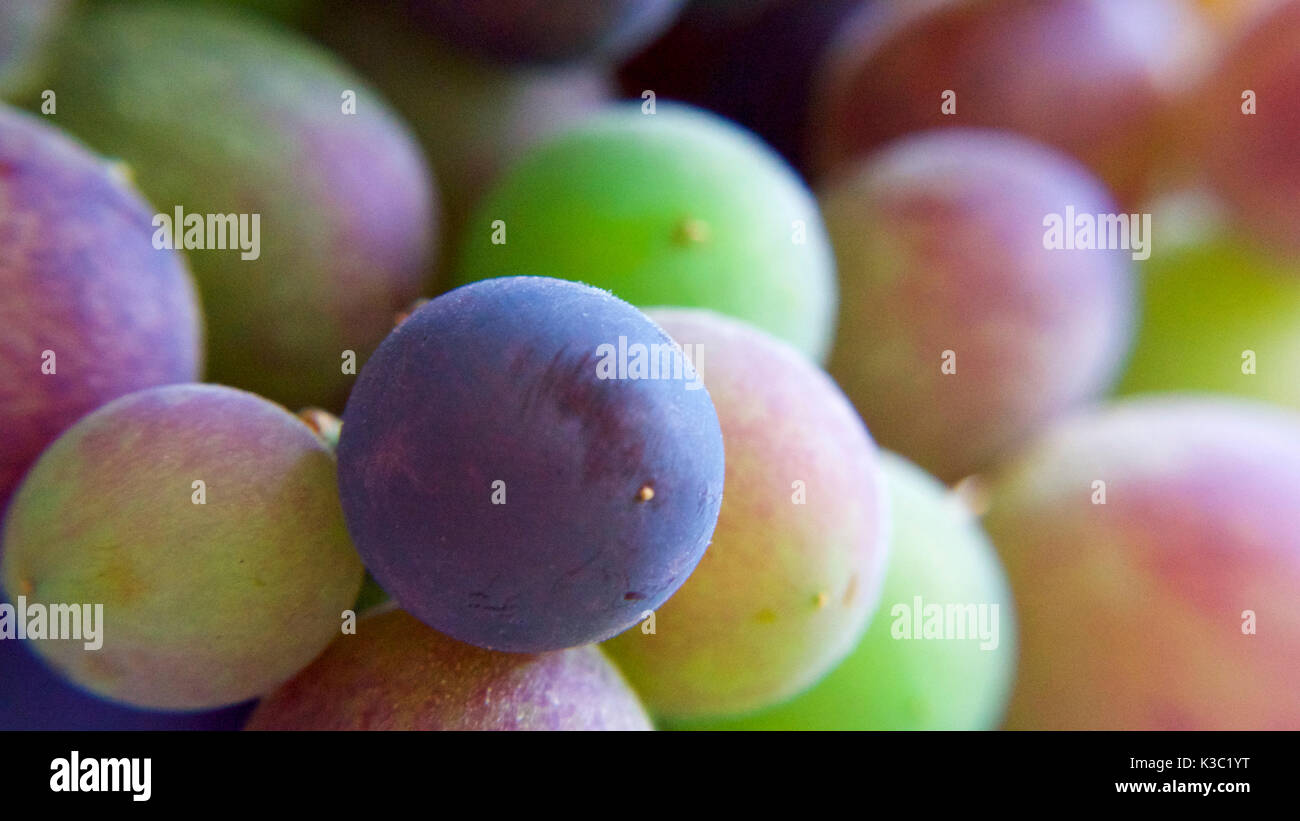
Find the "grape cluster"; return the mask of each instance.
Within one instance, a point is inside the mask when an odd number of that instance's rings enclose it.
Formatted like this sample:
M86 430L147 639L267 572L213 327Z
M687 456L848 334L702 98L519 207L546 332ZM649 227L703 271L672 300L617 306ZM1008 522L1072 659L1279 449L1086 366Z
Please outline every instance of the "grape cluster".
M17 0L0 14L0 729L706 730L711 729L1300 729L1300 41L1300 0L826 0L173 0Z

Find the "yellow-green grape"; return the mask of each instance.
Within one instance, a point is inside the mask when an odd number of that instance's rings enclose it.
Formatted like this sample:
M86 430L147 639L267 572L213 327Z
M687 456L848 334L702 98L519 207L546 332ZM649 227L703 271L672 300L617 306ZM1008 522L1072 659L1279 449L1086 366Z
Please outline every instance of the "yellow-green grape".
M660 102L651 115L643 105L625 104L597 116L527 153L484 199L467 228L455 282L511 275L541 275L576 280L608 290L635 305L706 308L744 320L783 339L814 359L823 358L831 340L836 302L834 263L816 202L797 176L769 147L743 129L703 110Z
M1170 391L1204 391L1252 397L1300 409L1300 263L1272 261L1259 250L1230 238L1219 238L1195 245L1154 253L1141 269L1144 306L1136 346L1119 390L1127 394Z
M175 385L144 390L115 400L82 419L45 450L15 495L4 526L0 584L11 601L79 607L84 640L30 641L33 650L69 680L94 694L139 707L176 710L208 709L237 703L266 693L305 667L340 631L342 613L353 605L361 585L362 565L348 537L337 490L334 457L326 444L289 411L255 395L215 385ZM99 628L87 636L86 610Z
M900 456L882 451L882 463L891 500L890 556L880 603L869 628L854 650L837 668L809 690L784 704L737 719L676 725L681 729L742 730L973 730L997 728L1011 690L1017 653L1015 608L1001 564L979 522L954 492ZM956 613L951 631L947 627L948 612Z

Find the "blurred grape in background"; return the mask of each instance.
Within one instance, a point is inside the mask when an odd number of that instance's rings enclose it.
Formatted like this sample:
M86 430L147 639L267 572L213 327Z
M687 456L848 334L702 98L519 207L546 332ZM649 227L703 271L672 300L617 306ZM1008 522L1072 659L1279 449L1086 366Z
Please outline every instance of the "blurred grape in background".
M163 213L259 214L262 241L255 257L209 249L189 254L208 319L209 379L255 391L295 407L311 404L340 410L352 379L339 364L346 350L363 360L391 328L394 314L423 292L438 234L436 195L427 165L405 124L342 61L302 37L250 15L207 4L112 3L76 20L51 83L61 91L57 121L101 152L126 162L143 191ZM344 115L344 91L355 94L355 115Z
M829 366L883 445L899 451L948 482L994 466L1026 438L1072 408L1102 395L1116 378L1130 346L1135 310L1132 253L1121 249L1071 252L1043 247L1044 217L1073 209L1086 214L1114 213L1117 207L1104 187L1083 167L1054 150L1004 131L948 128L905 137L828 182L821 201L837 256L842 289L840 329Z
M37 80L49 65L49 48L59 28L69 15L75 0L6 0L0 7L0 99L12 99L32 92Z
M1119 390L1124 394L1178 390L1208 391L1257 398L1300 409L1300 262L1282 263L1239 239L1216 236L1215 228L1206 228L1208 235L1191 245L1170 247L1142 266L1143 311L1137 347Z
M915 3L880 3L863 10L842 32L816 82L814 122L811 146L814 167L823 174L908 132L951 125L981 126L1011 129L1064 150L1088 164L1124 204L1132 204L1148 192L1160 155L1176 135L1167 134L1167 111L1175 96L1185 89L1202 64L1207 41L1200 22L1184 0L925 0ZM950 108L943 106L945 92L952 92Z
M447 275L457 256L472 208L501 172L531 146L590 115L612 99L613 87L604 69L584 61L575 64L504 66L459 53L436 35L410 24L398 0L378 0L365 4L335 4L319 26L318 37L378 86L400 115L410 124L435 172L443 206L438 288L447 287Z
M1214 190L1221 195L1239 224L1253 239L1265 243L1285 260L1292 262L1300 251L1300 154L1295 150L1300 129L1300 3L1279 2L1246 19L1202 89L1197 92L1186 111L1202 141L1197 146L1197 154L1204 159L1205 172ZM1223 128L1225 119L1233 125Z
M1006 726L1017 729L1295 729L1300 726L1300 485L1300 413L1246 401L1189 397L1131 400L1079 416L1051 430L1004 470L993 488L986 525L1006 564L1020 615L1023 652Z
M413 20L470 54L507 62L551 63L593 59L608 63L625 56L650 40L673 19L684 0L473 0L402 0L407 3Z

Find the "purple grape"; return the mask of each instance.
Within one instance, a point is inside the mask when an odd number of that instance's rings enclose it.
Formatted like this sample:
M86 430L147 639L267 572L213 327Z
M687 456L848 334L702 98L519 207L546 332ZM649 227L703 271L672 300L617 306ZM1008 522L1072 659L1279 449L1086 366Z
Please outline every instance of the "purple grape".
M660 605L684 582L705 551L718 516L724 476L722 440L713 402L686 366L675 379L601 378L610 347L659 345L668 356L681 352L663 331L630 305L590 286L546 278L509 277L467 285L426 304L398 326L367 364L347 405L338 454L341 495L349 530L371 575L406 609L439 632L488 649L527 652L561 649L605 639L637 623L644 611Z
M202 328L194 286L181 253L152 247L151 208L111 166L43 122L0 105L0 294L0 463L0 514L22 476L44 447L77 419L111 399L143 388L198 379L201 370Z

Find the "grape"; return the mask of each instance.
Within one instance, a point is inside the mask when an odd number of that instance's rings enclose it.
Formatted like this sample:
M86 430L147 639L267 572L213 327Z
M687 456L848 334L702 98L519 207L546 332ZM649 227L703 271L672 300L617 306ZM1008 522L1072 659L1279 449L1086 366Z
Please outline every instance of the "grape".
M260 703L245 729L255 730L647 730L652 728L636 696L598 648L590 646L542 654L507 654L459 643L434 631L401 610L362 618L355 636L342 636L306 670Z
M455 280L461 283L490 277L534 273L580 281L606 289L636 305L702 307L744 319L792 343L811 358L823 357L831 339L836 295L833 262L816 203L799 179L773 152L747 132L711 114L685 106L659 103L653 116L630 104L597 116L529 152L486 197L469 226Z
M1006 723L1012 729L1300 729L1300 487L1300 415L1273 406L1241 400L1169 397L1134 400L1079 416L1052 429L996 480L985 524L1006 565L1019 610L1021 633L1020 668Z
M890 495L891 534L889 561L880 603L869 628L853 652L838 667L808 691L781 705L736 719L682 724L681 729L739 730L993 730L1000 723L1013 682L1016 654L1014 605L998 558L977 520L954 493L914 465L889 451L880 453ZM955 621L965 632L925 640L927 608L938 604L946 618L947 608L976 606L974 620ZM922 630L915 630L916 614L922 616Z
M1275 249L1283 259L1291 260L1300 249L1300 160L1294 151L1300 128L1300 2L1288 0L1251 19L1192 104L1201 133L1198 155L1216 192L1226 200L1238 222L1255 237Z
M606 645L654 715L665 719L730 715L771 705L811 685L851 651L878 600L886 553L886 502L876 451L858 416L830 379L789 346L743 323L701 310L652 310L651 317L688 350L699 351L703 376L717 408L726 448L726 491L713 542L696 571L675 596L655 612L654 621L628 631Z
M990 466L1030 434L1064 412L1101 394L1117 376L1131 338L1135 301L1131 251L1047 249L1048 216L1114 214L1117 208L1093 177L1064 155L1004 132L948 129L904 138L828 185L821 202L838 261L842 288L840 330L829 368L858 408L876 439L949 483Z
M410 124L437 173L442 205L442 237L439 271L448 272L456 259L457 242L475 204L500 173L532 145L595 112L611 98L611 84L600 69L587 65L505 67L464 58L436 38L410 24L400 10L380 4L347 4L333 11L321 35L327 43L380 88Z
M70 681L104 698L151 709L196 710L232 705L267 692L303 668L338 633L342 613L352 605L361 586L362 568L347 536L335 486L335 464L327 445L293 415L260 397L217 385L174 385L145 390L117 399L82 419L47 449L18 490L5 523L0 585L14 602L23 596L28 604L101 606L97 641L30 640L31 648Z
M25 471L45 447L78 418L111 399L144 387L198 379L202 363L202 328L194 286L181 254L152 248L149 204L109 165L44 123L0 104L0 291L5 295L0 304L0 515Z
M1007 128L1050 144L1086 162L1127 203L1145 194L1160 153L1178 140L1180 124L1167 122L1177 96L1208 60L1199 19L1178 0L992 0L981 2L932 0L919 3L881 3L862 10L856 23L847 26L816 81L812 144L813 165L823 174L909 132L947 126Z
M435 197L426 165L406 128L354 73L316 46L254 16L212 7L150 3L107 6L90 14L75 28L57 77L60 123L106 154L124 159L152 203L173 225L178 207L184 215L238 215L245 225L238 249L226 228L203 231L203 244L226 242L227 249L190 250L208 322L211 380L244 388L297 408L308 404L340 409L361 362L392 326L394 314L418 296L427 275L436 223ZM345 92L355 92L355 114L348 114Z
M1275 402L1300 409L1300 269L1294 264L1279 264L1239 240L1221 236L1153 255L1143 267L1142 291L1144 303L1135 350L1119 389L1125 394L1161 391L1204 391L1232 394Z
M572 647L607 638L636 623L643 610L656 608L684 582L707 547L718 513L724 477L722 440L712 403L668 337L640 312L603 292L571 282L537 277L513 277L467 285L424 305L397 327L364 369L346 408L339 447L340 489L349 529L368 569L380 586L419 620L457 640L495 650L534 652ZM676 379L656 368L649 379L632 369L636 345L657 360L656 350L679 362Z

